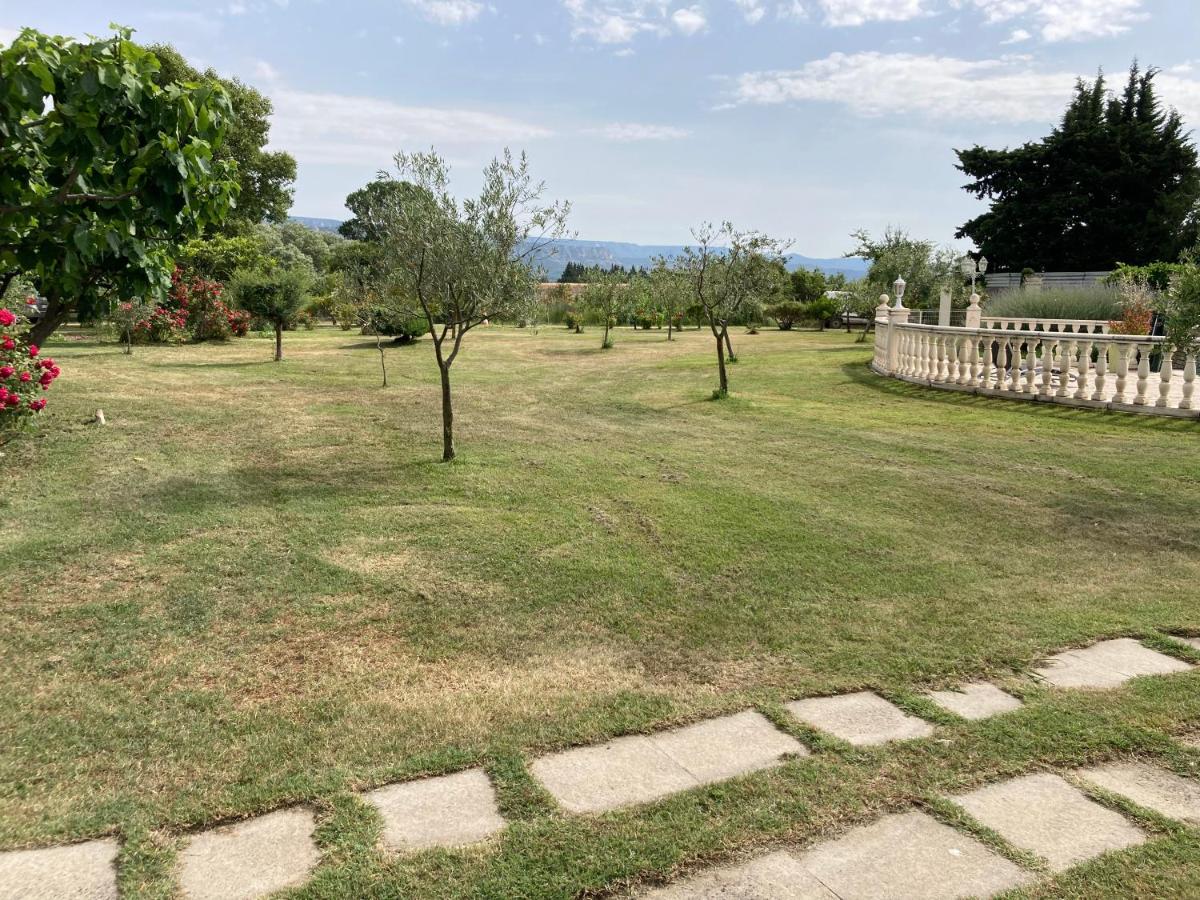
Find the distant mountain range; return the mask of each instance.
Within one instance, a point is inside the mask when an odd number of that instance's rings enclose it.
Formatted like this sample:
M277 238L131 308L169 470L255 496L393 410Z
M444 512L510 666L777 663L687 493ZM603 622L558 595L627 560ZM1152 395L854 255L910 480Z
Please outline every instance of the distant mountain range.
M537 262L545 269L550 280L557 280L568 262L580 263L586 266L594 265L608 268L615 264L624 267L650 267L655 257L661 256L669 258L682 253L683 245L646 245L619 242L576 240L558 240L547 245L537 256ZM801 267L820 270L828 274L843 274L851 281L865 276L868 266L867 261L859 257L836 258L815 258L790 253L787 258L788 269ZM321 231L336 232L341 222L335 219L291 216L291 220Z

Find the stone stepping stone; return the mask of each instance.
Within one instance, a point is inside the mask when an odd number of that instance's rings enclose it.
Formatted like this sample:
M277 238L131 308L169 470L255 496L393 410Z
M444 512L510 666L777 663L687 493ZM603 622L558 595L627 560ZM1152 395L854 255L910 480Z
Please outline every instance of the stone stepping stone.
M652 900L838 900L837 896L803 868L793 855L785 851L778 851L741 864L715 868L705 873L650 892L644 895Z
M382 842L389 850L408 851L436 847L455 847L480 842L504 828L506 823L499 811L493 787L483 769L473 769L449 775L390 785L362 794L363 799L377 808L384 819Z
M1073 773L1084 781L1110 792L1127 798L1137 804L1169 818L1200 825L1200 783L1160 768L1139 762L1117 762L1090 768L1081 769Z
M785 754L806 755L808 751L800 742L776 729L766 718L752 710L657 734L625 736L604 744L577 748L539 758L530 765L531 772L565 809L577 813L597 812L658 799L669 794L776 765Z
M1106 852L1139 844L1146 840L1146 835L1119 814L1094 802L1057 775L1045 773L1030 775L991 785L951 799L984 825L994 830L1015 846L1044 857L1054 871L1060 871Z
M179 860L179 880L183 895L190 900L251 900L304 882L319 860L319 853L313 841L314 819L311 811L304 808L292 808L195 834L181 853Z
M978 720L1019 709L1023 705L1021 701L991 684L986 682L975 682L961 685L956 691L931 691L926 695L937 705L968 720Z
M923 719L907 714L891 703L870 691L849 694L800 700L787 704L786 709L799 720L819 730L827 732L856 746L876 745L892 741L926 737L933 733L933 727Z
M1119 686L1132 678L1144 675L1169 674L1186 671L1192 668L1188 663L1150 649L1134 639L1124 638L1100 642L1085 649L1065 651L1048 658L1045 666L1034 671L1036 675L1055 687L1102 689Z
M1175 639L1179 640L1195 649L1200 650L1200 637L1178 637Z
M0 900L117 900L118 896L115 862L119 848L116 839L101 839L72 845L37 849L0 852Z
M964 897L989 897L1033 881L1032 875L987 848L982 843L918 811L890 815L872 824L852 830L839 839L816 846L798 859L803 868L843 900L872 900L885 897L889 900L937 900Z

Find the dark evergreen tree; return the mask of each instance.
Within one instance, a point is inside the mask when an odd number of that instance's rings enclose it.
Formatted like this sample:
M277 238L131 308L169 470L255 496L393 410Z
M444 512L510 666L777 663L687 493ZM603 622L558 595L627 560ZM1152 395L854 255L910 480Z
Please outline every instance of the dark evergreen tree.
M1196 149L1175 109L1164 111L1154 93L1155 70L1140 71L1135 61L1121 96L1109 94L1102 74L1091 83L1081 80L1060 124L1045 138L1014 149L992 150L978 146L958 152L958 168L973 180L963 189L991 203L989 211L963 224L955 237L971 239L991 261L994 270L1108 270L1120 263L1141 265L1159 260L1173 260L1196 243L1200 228L1200 174Z

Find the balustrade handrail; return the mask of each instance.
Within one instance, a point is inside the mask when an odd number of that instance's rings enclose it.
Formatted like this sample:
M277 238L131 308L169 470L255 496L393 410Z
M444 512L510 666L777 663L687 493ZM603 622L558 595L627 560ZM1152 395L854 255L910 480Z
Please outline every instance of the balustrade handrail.
M1105 332L924 325L907 321L908 310L888 307L882 302L877 310L875 355L872 367L877 373L928 386L1019 399L1200 418L1193 404L1199 353L1167 353L1164 336L1114 334ZM1174 367L1182 360L1182 371Z
M1027 324L1036 330L1039 325L1046 331L1052 326L1057 326L1059 333L1068 328L1072 329L1071 333L1108 333L1111 326L1110 320L1064 318L1029 316L989 316L985 315L981 317L982 327L998 330L1019 330ZM1008 329L1009 324L1015 324L1017 329Z

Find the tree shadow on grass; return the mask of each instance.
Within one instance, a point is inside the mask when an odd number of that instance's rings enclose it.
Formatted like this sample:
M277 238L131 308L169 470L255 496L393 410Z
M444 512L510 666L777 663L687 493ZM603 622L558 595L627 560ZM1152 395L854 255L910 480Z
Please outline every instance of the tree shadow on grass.
M864 363L848 363L841 366L842 371L853 382L882 394L913 402L954 406L975 409L991 408L999 412L1043 419L1049 418L1095 425L1101 424L1125 430L1141 431L1146 430L1180 432L1194 434L1200 431L1200 421L1169 416L1150 415L1110 410L1075 407L1050 401L1014 399L925 386L876 374Z

